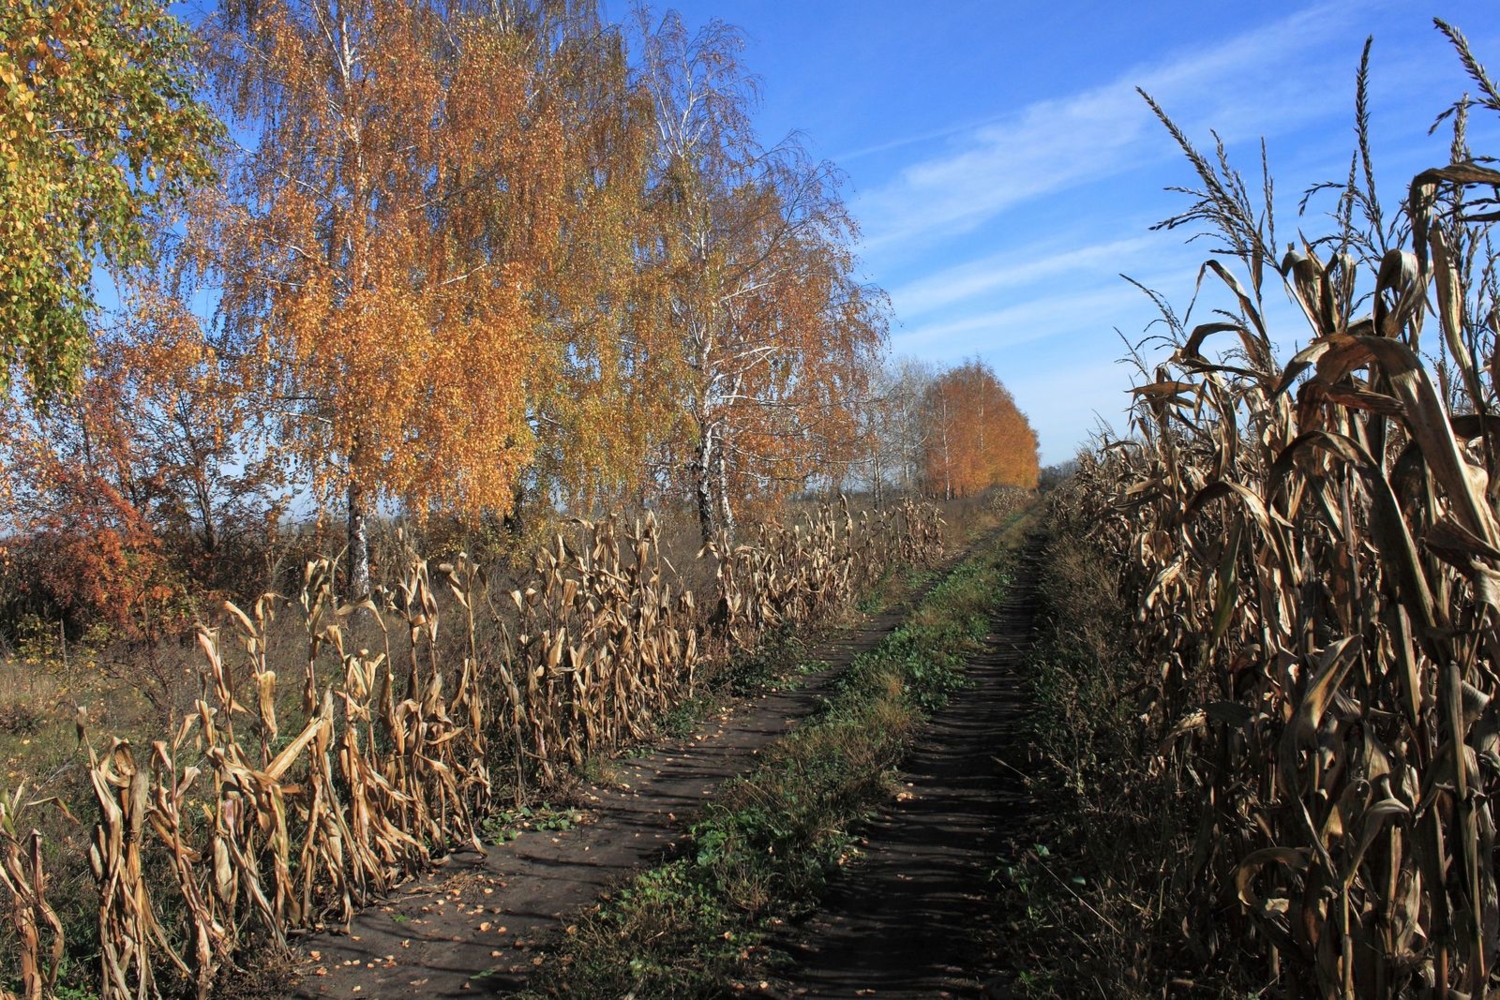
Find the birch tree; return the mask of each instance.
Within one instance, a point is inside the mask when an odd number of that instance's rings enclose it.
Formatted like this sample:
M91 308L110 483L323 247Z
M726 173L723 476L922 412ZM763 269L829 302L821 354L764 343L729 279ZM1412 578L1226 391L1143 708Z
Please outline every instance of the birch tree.
M863 397L886 335L885 299L855 280L852 245L858 233L840 198L838 176L829 164L813 162L793 138L763 150L747 119L756 85L737 62L742 43L738 33L716 21L694 36L670 12L651 30L641 12L643 81L653 99L659 135L655 193L661 235L656 243L667 271L668 319L680 340L686 433L678 452L704 540L734 528L737 501L770 502L797 488L834 461L846 461L855 435L853 400Z
M537 358L531 293L537 269L557 243L562 123L535 115L535 39L510 7L478 15L432 0L261 0L224 3L211 26L218 92L239 134L254 136L254 144L228 165L225 199L199 228L208 272L220 281L223 332L253 362L275 433L323 497L342 496L348 519L348 592L355 597L369 591L368 518L386 503L420 517L436 506L463 516L509 509L515 480L531 458L533 434L527 420L526 387Z
M157 0L8 0L0 6L0 247L0 393L17 373L30 396L41 401L71 386L88 357L94 299L91 284L95 262L130 268L151 256L149 216L211 176L210 159L222 129L209 110L193 96L199 80L186 28Z
M993 486L1015 486L1029 489L1036 487L1038 474L1037 436L1008 391L987 365L975 359L943 373L927 386L925 405L927 426L924 437L924 461L929 493L949 499L971 495Z

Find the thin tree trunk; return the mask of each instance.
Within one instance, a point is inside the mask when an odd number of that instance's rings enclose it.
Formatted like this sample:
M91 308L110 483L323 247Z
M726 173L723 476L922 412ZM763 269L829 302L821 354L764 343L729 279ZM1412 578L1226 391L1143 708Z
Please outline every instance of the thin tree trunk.
M518 480L513 488L511 508L502 516L502 526L508 534L513 542L519 542L524 538L525 524L525 514L524 507L526 499L526 487L523 481Z
M370 578L368 524L368 506L364 491L352 483L348 492L348 547L347 554L348 576L348 596L351 601L366 598L370 592Z
M727 475L726 449L722 439L715 454L718 501L722 526L732 540L734 534L735 521L730 499Z
M945 484L944 497L946 501L951 501L953 497L953 491L951 469L951 457L949 445L948 408L945 394L942 399L942 420L943 454Z
M690 468L693 484L702 540L705 544L713 539L715 532L714 502L711 480L711 471L714 452L714 433L712 427L704 427L701 431L696 453Z
M985 450L984 427L984 409L982 401L979 406L978 417L976 424L978 435L978 460L982 463L987 463L987 458Z

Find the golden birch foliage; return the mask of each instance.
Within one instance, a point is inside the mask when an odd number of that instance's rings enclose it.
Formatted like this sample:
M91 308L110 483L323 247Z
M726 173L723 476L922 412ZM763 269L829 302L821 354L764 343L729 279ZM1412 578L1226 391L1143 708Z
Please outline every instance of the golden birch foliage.
M278 432L325 496L343 491L368 514L381 499L402 503L418 517L434 506L465 516L509 507L512 483L531 456L525 389L537 356L529 294L537 268L557 241L562 125L533 113L533 69L524 43L494 21L451 14L437 5L389 0L273 0L253 5L226 4L213 29L220 91L239 125L258 130L259 144L233 167L226 198L199 235L209 268L222 278L227 332L243 341L270 398Z
M976 360L945 372L931 383L927 391L927 412L929 427L924 442L925 466L929 492L953 497L971 495L993 486L1036 487L1039 471L1037 437L1012 397L987 365Z
M546 85L547 112L566 123L565 196L558 248L541 280L539 299L544 302L545 362L536 381L537 475L542 493L559 496L579 513L645 496L654 477L649 458L677 426L680 358L676 343L656 316L665 294L659 265L640 250L651 223L647 187L656 133L649 96L632 80L621 32L580 20L552 58Z
M777 232L791 213L774 197L761 216L771 229L760 238L774 264L730 310L734 336L725 347L764 355L738 372L739 396L729 402L732 449L728 456L730 493L755 505L773 505L816 475L840 477L857 448L856 401L867 398L885 333L883 302L849 278L853 258L835 235L821 230L844 224L834 216L793 234Z
M847 457L853 434L851 398L863 395L887 329L884 302L854 282L851 245L858 232L839 195L840 178L829 164L813 162L792 138L770 149L761 148L748 118L755 85L737 61L742 42L737 32L716 21L694 36L670 13L652 30L642 15L642 84L651 94L661 137L651 183L657 236L652 242L669 281L662 317L680 343L683 369L682 434L665 449L674 475L694 501L705 541L722 528L733 529L736 505L768 507Z

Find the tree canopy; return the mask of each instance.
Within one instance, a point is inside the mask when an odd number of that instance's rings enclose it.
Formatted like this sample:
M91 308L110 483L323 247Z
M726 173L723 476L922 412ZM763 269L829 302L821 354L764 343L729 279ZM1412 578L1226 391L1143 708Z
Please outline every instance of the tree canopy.
M950 498L971 495L992 486L1012 486L1032 489L1038 484L1039 464L1036 435L1012 397L987 365L975 360L942 373L927 386L925 404L928 426L924 444L925 466L929 491Z
M720 21L691 32L677 15L636 8L626 24L610 24L591 0L225 0L191 33L148 0L15 0L0 13L0 77L6 89L0 236L0 374L25 376L4 419L0 466L11 486L7 528L19 537L48 537L57 551L102 553L93 591L55 585L58 605L137 609L173 605L189 581L231 586L228 566L257 544L273 544L288 512L347 527L347 595L370 589L371 522L385 515L416 526L507 527L621 509L682 510L709 540L809 489L869 484L878 504L890 487L962 495L995 483L1035 483L1035 437L992 372L977 362L943 374L927 365L883 368L889 312L884 292L858 279L857 228L843 200L843 176L793 138L764 143L751 124L758 84L741 63L742 36ZM120 304L106 316L92 308L90 277L99 262L113 266ZM53 391L81 377L85 391L44 406Z
M190 33L156 0L8 0L0 9L0 247L0 391L18 376L31 397L42 400L71 385L87 359L94 299L91 283L96 262L128 267L148 259L152 239L147 217L211 176L211 152L222 131L214 115L194 97L200 80Z

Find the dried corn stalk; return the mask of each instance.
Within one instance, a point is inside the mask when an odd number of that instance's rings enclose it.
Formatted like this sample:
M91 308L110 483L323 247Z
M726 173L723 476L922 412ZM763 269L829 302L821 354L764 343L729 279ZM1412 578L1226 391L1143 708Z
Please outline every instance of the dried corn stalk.
M940 549L936 511L910 503L872 519L825 507L794 528L764 527L758 545L737 547L720 558L721 597L746 610L716 622L700 614L692 594L673 585L654 514L632 523L578 521L535 559L533 579L496 604L485 573L464 555L435 568L409 550L395 582L356 606L340 606L333 596L334 565L325 559L308 562L296 602L267 593L247 612L228 604L229 626L244 654L237 666L222 648L218 629L201 628L203 696L170 739L155 741L144 764L118 739L92 760L91 777L100 815L89 854L100 890L101 994L106 1000L153 997L189 986L202 998L248 939L284 945L289 931L350 919L355 910L457 845L479 846L476 827L491 805L490 762L512 760L517 790L650 733L653 720L691 692L704 648L748 642L769 623L804 621L843 606L882 574L893 558L933 561ZM61 954L60 926L45 907L38 842L0 834L0 851L19 860L4 869L23 943L27 990L46 989L58 960L42 955L36 927L53 929L53 956ZM270 655L269 626L281 605L297 610L306 642L295 708L287 708ZM455 665L443 662L440 623L456 620L464 648ZM373 624L383 637L377 651L354 647L355 624ZM486 614L498 624L498 649L483 651L476 636ZM438 591L453 598L445 612Z
M1273 245L1239 184L1193 152L1207 188L1195 216L1215 219L1240 257L1240 274L1216 259L1202 270L1228 293L1231 309L1192 330L1173 323L1177 351L1136 389L1131 438L1107 448L1082 472L1077 494L1098 541L1120 557L1122 584L1138 600L1137 654L1148 668L1145 716L1163 767L1203 812L1196 842L1178 877L1191 945L1210 954L1240 935L1220 932L1223 902L1237 899L1243 927L1275 975L1323 997L1487 996L1500 951L1492 798L1500 789L1500 522L1496 515L1500 426L1495 421L1494 261L1478 255L1488 221L1472 221L1460 206L1466 191L1500 184L1500 172L1468 162L1424 173L1412 185L1409 250L1348 237L1335 246L1365 246L1367 269L1352 254L1304 245L1282 258L1279 277L1311 325L1312 342L1282 366L1262 315L1263 268ZM1447 357L1436 376L1418 350L1427 312L1439 317ZM1204 354L1204 341L1225 334L1235 347L1221 359ZM1452 247L1470 248L1463 268Z
M57 914L47 901L47 883L43 866L41 833L34 828L22 835L20 821L23 810L56 801L51 799L28 803L24 801L24 786L18 786L8 798L0 797L0 882L10 895L10 915L19 949L19 962L24 1000L39 1000L50 997L64 953L63 928ZM1 989L0 996L11 996Z

